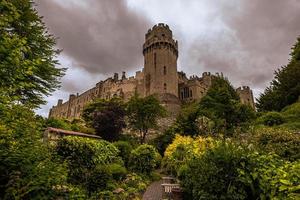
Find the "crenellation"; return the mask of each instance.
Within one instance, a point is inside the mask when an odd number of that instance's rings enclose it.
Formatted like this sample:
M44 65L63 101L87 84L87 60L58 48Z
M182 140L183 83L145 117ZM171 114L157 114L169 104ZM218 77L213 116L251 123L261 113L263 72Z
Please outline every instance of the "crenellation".
M137 71L134 76L126 78L126 72L122 72L121 80L118 73L114 73L112 77L100 81L92 88L80 94L70 94L69 99L66 103L61 99L58 100L57 105L52 107L49 112L49 117L64 118L72 119L81 117L84 107L97 98L105 99L107 100L117 96L127 102L136 92L143 97L150 95L156 95L160 101L171 113L175 114L179 111L181 102L195 101L200 100L207 92L212 83L213 77L223 77L223 73L217 73L213 74L209 72L203 72L202 76L192 75L188 78L184 71L177 72L178 46L178 42L173 37L172 32L167 24L160 23L153 26L145 35L145 41L143 45L144 65L141 71ZM242 103L247 104L254 108L254 103L252 91L249 86L243 86L236 89L240 97Z

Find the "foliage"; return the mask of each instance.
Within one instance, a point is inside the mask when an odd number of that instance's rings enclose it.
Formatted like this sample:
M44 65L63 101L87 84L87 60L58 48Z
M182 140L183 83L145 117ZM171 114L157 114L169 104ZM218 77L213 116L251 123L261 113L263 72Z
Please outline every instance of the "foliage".
M256 152L248 153L247 158L247 162L238 169L239 174L239 178L244 186L248 188L247 191L249 199L298 199L300 195L299 180L300 182L300 173L299 175L300 165L299 160L292 163L281 160L278 156L274 154L262 155Z
M100 191L106 189L108 185L108 182L112 179L112 175L111 172L107 166L103 165L97 165L91 172L87 178L89 178L88 179L85 184L86 184L87 191L92 192L90 193Z
M239 176L238 169L243 161L243 155L244 153L242 149L229 142L223 142L213 148L208 149L204 152L202 156L196 157L188 162L187 166L183 166L185 167L180 169L180 177L183 189L188 198L193 199L244 199L247 197L245 189L238 177Z
M1 191L0 196L1 199L41 199L46 196L49 198L54 198L60 196L62 192L58 188L66 185L66 168L64 164L60 164L53 154L41 140L41 133L42 125L32 111L20 105L15 105L8 107L0 103L0 188Z
M284 119L282 115L280 114L282 113L276 112L268 112L264 114L259 118L257 119L258 123L261 123L267 126L270 126L279 125L283 123L284 123Z
M214 144L214 143L213 139L209 137L207 138L198 137L194 139L189 136L184 136L176 135L174 140L173 141L167 148L164 154L163 163L164 168L170 173L174 175L177 175L177 173L182 166L195 157L200 156L207 148L211 148Z
M284 108L281 112L281 113L284 118L284 124L280 125L280 127L284 127L291 130L300 131L300 102L298 102Z
M212 82L212 86L209 89L206 95L201 99L199 107L199 112L198 116L204 116L206 117L214 122L214 133L221 132L227 135L231 135L234 128L241 126L247 122L251 121L254 117L254 110L248 106L241 103L238 95L234 89L231 85L228 80L219 77L215 77Z
M0 92L0 103L6 103L17 102L34 108L38 107L41 103L45 103L44 99L44 95L48 95L59 87L59 78L62 76L65 69L55 67L59 62L55 59L60 50L55 49L55 39L53 35L49 34L41 18L35 9L31 0L4 0L0 2L0 11L1 15L0 22Z
M183 106L176 120L177 132L183 133L185 135L189 135L193 136L194 135L198 135L200 131L196 121L199 115L199 104L195 102L192 103L183 105Z
M85 121L93 127L96 131L96 133L104 139L110 141L116 141L119 137L122 130L125 126L125 109L123 103L120 99L115 98L108 100L100 99L90 104L84 109L83 113L83 117Z
M300 49L300 36L294 46L293 46L291 54L291 58L287 66L282 67L276 71L274 78L270 84L270 86L265 89L264 93L261 94L257 100L257 107L259 111L279 111L285 107L294 103L297 101L300 95L300 53L299 55Z
M127 171L126 168L121 165L116 163L111 163L113 164L109 164L107 167L109 171L113 178L114 179L117 181L123 180L126 176L127 175Z
M100 184L99 188L97 185L100 180L97 180L90 176L100 177L102 176L106 178L109 176L112 176L109 170L105 171L104 167L109 164L114 163L122 163L118 156L119 152L117 148L107 141L94 139L77 137L71 136L66 136L58 141L56 149L57 153L62 157L62 159L68 162L68 182L75 185L79 185L86 189L89 193L97 191L104 188ZM99 175L96 174L99 173Z
M150 175L149 174L154 170L154 169L160 165L161 160L161 156L153 146L145 144L143 144L138 147L131 152L129 163L129 166L132 171Z
M299 184L300 178L299 169L300 171L299 158L294 162L285 161L275 154L271 153L267 154L257 152L251 145L247 147L239 145L229 140L217 142L211 147L204 150L200 156L194 156L190 159L177 170L185 194L187 199L295 199L299 198L300 192Z
M171 144L173 140L175 137L174 129L175 128L171 127L168 129L163 133L149 142L151 145L155 146L155 147L162 156L163 156L165 151L169 144Z
M140 142L143 143L145 142L146 136L148 133L149 129L158 127L157 126L157 119L160 117L164 116L166 111L165 110L163 106L161 106L159 101L153 96L148 96L144 98L142 98L138 97L136 93L129 101L127 104L127 109L128 121L131 128L140 132Z
M266 152L273 152L280 156L283 159L287 159L293 161L300 159L300 135L297 133L288 130L276 128L257 128L251 136L250 142L256 145L261 151Z
M45 124L45 129L46 127L50 127L57 128L67 130L72 130L71 125L70 123L65 120L54 118L48 118L50 119L46 119Z
M118 141L114 143L113 142L114 146L116 146L118 148L119 152L119 156L123 158L121 159L123 160L126 167L128 167L128 165L130 154L132 150L132 147L128 142L124 141Z

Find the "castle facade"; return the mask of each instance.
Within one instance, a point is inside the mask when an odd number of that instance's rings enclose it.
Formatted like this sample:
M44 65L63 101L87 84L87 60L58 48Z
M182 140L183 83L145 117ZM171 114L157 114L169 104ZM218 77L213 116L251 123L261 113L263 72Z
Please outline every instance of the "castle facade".
M170 30L168 25L160 23L156 25L145 34L145 41L143 45L144 67L141 71L137 71L134 77L126 77L126 73L122 72L121 78L116 72L113 77L107 78L106 80L98 82L94 87L81 94L70 94L69 99L66 103L59 99L57 105L52 107L49 113L49 117L72 119L80 117L85 106L96 98L109 99L114 97L118 97L128 101L136 92L143 97L151 95L156 95L164 106L171 112L176 113L180 108L181 103L184 102L199 100L204 96L211 85L213 77L218 76L223 76L223 74L212 74L208 72L204 72L201 77L195 75L188 78L184 72L177 72L178 46L178 42L173 39L172 31ZM247 85L236 89L240 97L242 103L247 104L254 109L254 101L252 91Z

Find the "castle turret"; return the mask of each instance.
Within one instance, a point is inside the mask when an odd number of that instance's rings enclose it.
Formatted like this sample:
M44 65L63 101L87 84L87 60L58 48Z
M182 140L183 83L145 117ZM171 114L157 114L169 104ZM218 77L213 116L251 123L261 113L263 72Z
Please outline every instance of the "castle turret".
M178 98L178 80L177 69L178 47L178 43L173 39L172 32L169 28L168 25L160 23L161 24L156 25L151 29L149 29L145 36L145 42L143 46L144 64L144 75L145 79L144 84L144 96L155 94L166 94L166 93L174 95Z
M250 106L254 109L255 109L254 99L253 97L253 93L249 86L244 86L237 88L236 91L238 94L242 103Z

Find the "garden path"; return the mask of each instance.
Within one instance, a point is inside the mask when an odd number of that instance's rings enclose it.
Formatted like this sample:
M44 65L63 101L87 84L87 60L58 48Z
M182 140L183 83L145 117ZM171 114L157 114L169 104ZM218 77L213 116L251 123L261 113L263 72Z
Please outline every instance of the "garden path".
M163 182L163 180L159 180L154 182L149 186L148 187L145 192L142 199L145 200L161 200L162 196L162 190L161 185Z

